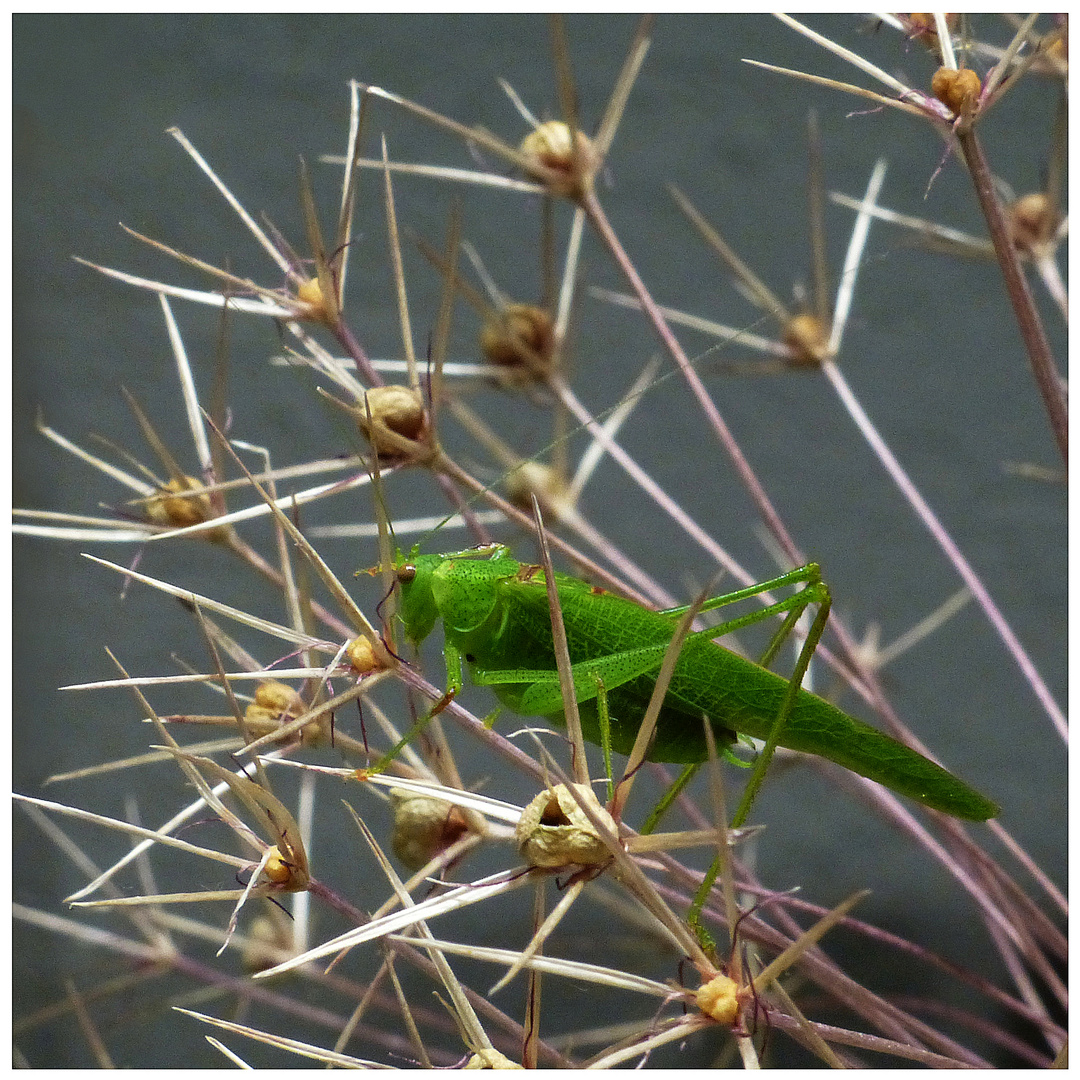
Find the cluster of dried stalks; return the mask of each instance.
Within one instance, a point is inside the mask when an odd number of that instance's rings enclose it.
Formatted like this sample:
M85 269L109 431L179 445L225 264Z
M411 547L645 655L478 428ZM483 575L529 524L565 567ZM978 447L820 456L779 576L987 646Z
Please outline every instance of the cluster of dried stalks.
M648 819L673 771L648 763L612 791L600 755L564 737L473 714L483 697L447 700L438 654L411 656L392 620L393 542L444 551L509 538L523 551L537 538L566 569L653 607L674 607L668 550L636 561L584 513L582 496L601 465L676 527L739 587L756 578L670 495L622 444L657 387L680 383L700 441L702 483L715 468L737 476L784 570L808 560L726 419L706 375L819 380L832 389L892 482L966 588L888 648L870 647L835 613L816 662L820 684L900 737L920 745L891 706L881 668L973 602L1030 689L1031 722L1066 729L1061 710L986 586L873 423L842 370L843 341L876 221L956 253L998 260L1037 390L1058 448L1067 449L1066 399L1042 320L1064 316L1062 158L1052 145L1044 191L1005 198L979 138L1003 98L1031 80L1065 81L1065 25L1027 18L995 48L964 19L889 16L881 28L927 80L906 82L789 18L785 23L857 67L877 89L788 71L902 112L941 135L942 169L967 169L990 239L886 209L882 160L859 195L833 196L856 215L835 296L828 285L821 142L811 118L809 174L813 285L793 303L781 299L730 246L690 190L670 192L704 244L761 312L750 325L726 326L658 303L605 210L605 174L654 33L642 19L596 126L584 129L565 24L552 20L556 119L538 120L505 82L527 135L505 139L381 88L354 81L344 155L301 170L302 236L287 237L249 213L226 184L227 162L208 162L179 129L170 132L277 267L270 285L128 230L190 271L199 288L86 262L98 272L159 296L193 446L167 446L135 388L125 396L154 466L82 446L41 419L38 430L127 489L108 516L23 512L18 533L137 547L140 559L95 559L129 589L154 589L184 605L203 645L182 673L116 673L75 687L88 695L128 690L149 736L146 753L52 779L167 768L183 781L123 819L32 792L18 804L89 880L63 911L17 906L19 919L124 960L130 969L97 984L68 985L61 1005L19 1019L19 1032L72 1014L101 1065L112 1059L96 1016L118 998L177 1008L218 1029L212 1044L240 1063L254 1039L289 1063L293 1054L339 1066L611 1067L630 1062L789 1061L793 1045L831 1065L983 1066L1002 1059L1040 1065L1064 1058L1062 896L1000 820L974 827L908 805L878 786L817 762L778 761L779 773L815 764L851 795L851 844L859 844L862 815L880 815L962 896L994 961L970 970L887 927L847 914L858 900L784 892L754 871L770 830L728 828L734 776L714 759L676 799L659 833ZM281 332L267 370L296 369L301 392L321 395L332 430L345 433L352 453L283 465L250 433L234 429L226 384L228 341L258 319ZM537 217L542 286L532 299L507 297L472 245L452 192L461 183L499 188L500 207ZM401 340L370 343L350 318L357 205L383 213ZM585 301L636 311L645 338L639 373L613 368L600 393L575 385L574 353L588 347ZM888 978L855 978L829 957L829 932L853 935L881 956L914 956L924 971L925 998L893 1001ZM405 164L392 157L394 116L406 114L458 138L474 162ZM200 581L200 560L224 553L278 598L278 610L223 601ZM447 208L444 238L410 237L396 210L395 185L425 181ZM384 573L369 605L323 551L341 536L378 536L367 563ZM500 394L550 418L550 448L539 456L522 450L515 422L473 406L476 393ZM216 363L190 360L172 309L177 303L203 304L222 325ZM559 937L571 908L594 901L607 905L606 960ZM128 835L131 850L102 866L68 833L73 818ZM418 250L442 283L439 304L422 312L410 300L409 255ZM308 527L309 512L324 505L371 506L367 524ZM396 484L426 482L427 515L411 522L394 515ZM624 279L620 290L595 286L578 260L587 241ZM153 551L183 544L191 565L182 580L154 572ZM316 195L336 162L342 176L336 215L329 223ZM456 323L480 320L475 357L456 358ZM163 711L177 685L191 692L186 712ZM944 978L965 989L963 1006L935 990ZM692 329L717 343L694 353L682 341ZM569 438L582 432L588 445L571 469ZM694 902L714 855L715 885ZM490 992L483 965L506 969ZM1064 142L1064 113L1045 127Z

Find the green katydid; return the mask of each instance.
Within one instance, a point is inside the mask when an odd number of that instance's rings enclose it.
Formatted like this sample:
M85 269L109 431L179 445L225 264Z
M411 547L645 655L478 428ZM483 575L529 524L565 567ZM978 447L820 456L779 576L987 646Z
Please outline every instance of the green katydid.
M515 561L506 547L497 544L449 554L399 554L394 568L401 592L400 614L407 637L417 645L443 619L448 690L461 689L463 656L476 684L490 685L502 702L517 713L564 724L546 587L542 568ZM789 687L789 680L717 644L713 638L780 611L798 611L824 592L816 566L810 565L765 583L705 602L704 610L780 587L801 584L805 587L788 599L717 627L689 634L681 650L648 756L653 761L695 763L708 758L702 718L708 716L719 745L730 746L737 733L767 739ZM602 743L595 705L598 674L606 688L610 719L610 745L618 752L629 753L648 704L663 657L684 608L655 612L565 574L556 575L584 736L591 742ZM983 821L999 812L995 804L917 752L800 687L779 738L779 745L825 758L930 807L960 818Z

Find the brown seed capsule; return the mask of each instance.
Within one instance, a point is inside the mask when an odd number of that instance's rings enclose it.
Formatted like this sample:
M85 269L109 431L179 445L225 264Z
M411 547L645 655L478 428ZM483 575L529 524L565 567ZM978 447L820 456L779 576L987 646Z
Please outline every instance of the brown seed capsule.
M307 712L307 705L293 688L281 682L270 680L258 684L254 701L248 705L245 711L245 720L255 729L260 731L272 724L280 725ZM320 721L316 720L304 726L300 733L303 743L314 746L324 740L324 734Z
M420 457L426 449L420 445L426 432L426 416L420 394L408 387L399 385L375 387L366 392L367 408L361 402L355 409L358 424L362 432L376 449L382 459L395 459Z
M1006 215L1012 240L1019 251L1025 254L1035 254L1040 247L1044 247L1050 243L1056 232L1060 220L1050 196L1041 192L1034 192L1018 198L1006 208Z
M325 323L333 323L333 305L328 304L317 275L301 283L296 289L296 298L307 308L302 314L303 318Z
M972 109L977 102L982 87L978 76L973 70L966 68L957 70L942 66L932 75L931 90L935 97L948 106L955 114L960 115L965 108Z
M567 785L557 785L535 797L523 811L515 830L515 835L520 855L533 867L556 868L570 864L597 865L610 861L612 855ZM616 823L589 786L577 784L574 789L613 833L618 834Z
M285 886L298 884L293 880L297 868L283 858L276 847L264 867L264 874L269 881L275 884Z
M525 170L552 186L561 194L573 196L579 194L595 168L595 154L591 140L580 129L577 133L575 156L570 127L565 122L552 120L541 124L522 140L518 150L528 159ZM551 170L564 174L565 180L552 183Z
M304 703L297 692L290 686L282 682L274 680L268 680L259 684L255 692L253 706L278 714L283 713L294 716L300 715L305 709Z
M345 654L353 668L360 674L367 674L377 669L380 665L372 645L366 636L360 635L352 640L345 650Z
M719 1023L729 1026L734 1025L739 1009L738 984L727 975L717 974L714 978L703 984L696 993L696 1003L700 1010Z
M796 363L819 365L828 355L829 330L817 316L807 313L803 313L794 316L784 329L783 340L796 354Z
M534 305L511 303L485 320L480 333L480 346L485 357L490 363L503 367L524 368L536 378L541 378L551 366L555 344L553 319L547 311Z
M525 512L532 514L531 496L535 494L545 518L551 518L553 522L559 518L567 504L565 483L554 468L539 462L526 462L508 475L505 482L509 501Z
M145 514L153 523L173 528L184 528L210 520L215 516L209 497L200 490L204 485L190 475L167 481L158 493L147 500L144 505ZM206 535L209 539L220 540L228 533L225 527L208 531ZM198 493L185 495L189 491Z
M937 31L935 18L933 13L912 13L901 17L906 18L912 37L922 37L927 39L927 44L936 47L937 39ZM959 13L946 13L944 17L950 33L954 30L959 20Z
M477 815L445 801L395 787L390 793L394 815L392 842L394 852L403 865L416 871L469 832L484 833L483 822Z

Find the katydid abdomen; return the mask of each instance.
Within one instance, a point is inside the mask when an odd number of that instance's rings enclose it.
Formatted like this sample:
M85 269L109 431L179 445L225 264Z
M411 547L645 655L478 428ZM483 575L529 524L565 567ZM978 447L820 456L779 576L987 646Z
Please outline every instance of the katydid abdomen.
M425 637L437 615L443 618L449 670L452 651L465 658L475 682L491 686L501 701L516 712L563 724L546 587L542 573L501 554L485 560L471 552L450 556L414 556L407 561L418 573L403 582L403 617L413 641ZM708 758L702 718L707 716L718 742L731 742L733 731L765 740L769 734L789 686L788 680L700 635L684 642L661 712L648 758L655 761L689 763ZM649 702L666 647L674 634L678 618L648 609L560 573L557 582L571 662L577 672L583 663L603 678L611 720L611 747L622 754L630 751ZM926 757L801 688L778 741L782 747L821 756L931 807L959 817L982 821L998 812L995 805ZM585 738L600 743L593 679L577 691Z

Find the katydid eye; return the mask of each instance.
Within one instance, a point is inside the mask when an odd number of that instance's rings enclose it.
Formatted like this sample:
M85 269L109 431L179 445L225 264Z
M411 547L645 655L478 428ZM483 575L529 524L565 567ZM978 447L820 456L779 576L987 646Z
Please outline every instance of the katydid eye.
M403 584L412 582L415 578L417 573L415 565L405 565L398 569L396 574L398 582Z

